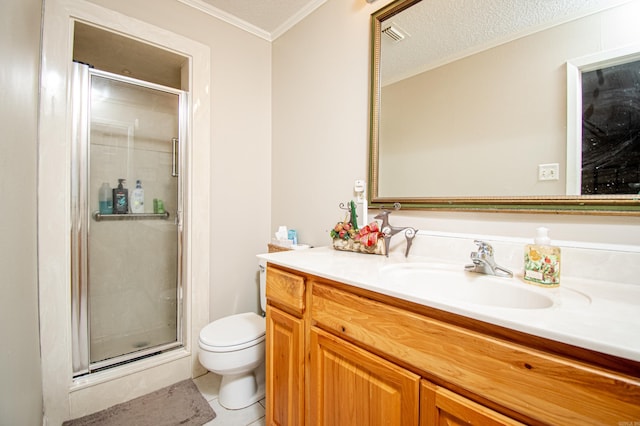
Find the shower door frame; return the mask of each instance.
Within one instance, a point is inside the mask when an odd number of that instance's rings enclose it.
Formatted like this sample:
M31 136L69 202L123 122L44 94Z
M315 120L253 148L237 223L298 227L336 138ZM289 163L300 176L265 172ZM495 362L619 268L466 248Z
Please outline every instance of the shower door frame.
M71 303L72 359L73 377L78 377L156 354L184 347L185 327L187 323L184 318L185 306L183 283L185 282L184 271L183 229L184 191L184 162L188 130L189 105L188 92L96 69L73 62L71 83L72 123L71 168ZM151 347L93 363L90 360L90 330L88 306L88 242L91 219L91 210L88 203L90 131L91 122L90 105L91 77L96 76L176 95L178 96L178 143L173 139L169 141L174 147L172 162L177 165L177 207L174 219L177 235L176 284L176 341Z

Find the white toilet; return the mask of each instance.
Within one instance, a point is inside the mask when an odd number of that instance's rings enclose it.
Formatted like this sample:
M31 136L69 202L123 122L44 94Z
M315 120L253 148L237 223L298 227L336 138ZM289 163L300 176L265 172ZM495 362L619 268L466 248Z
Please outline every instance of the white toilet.
M199 362L210 371L222 376L218 398L219 404L228 409L239 409L244 408L262 399L265 395L265 374L264 370L265 348L265 318L253 312L248 312L229 316L217 320L204 327L199 334ZM266 283L265 262L260 260L260 299L262 311L266 310Z

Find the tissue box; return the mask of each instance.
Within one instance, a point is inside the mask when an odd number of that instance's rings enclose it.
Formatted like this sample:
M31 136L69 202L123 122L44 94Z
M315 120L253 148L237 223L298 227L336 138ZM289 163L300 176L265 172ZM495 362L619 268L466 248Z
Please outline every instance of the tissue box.
M371 254L385 255L385 242L383 239L379 239L375 245L368 247L356 240L350 238L346 239L334 238L333 241L333 248L337 250L348 251Z
M269 243L268 244L268 252L271 253L285 251L289 251L293 249L285 247L284 247L280 245Z
M280 239L272 238L271 243L272 245L290 249L293 244L293 240L284 239Z

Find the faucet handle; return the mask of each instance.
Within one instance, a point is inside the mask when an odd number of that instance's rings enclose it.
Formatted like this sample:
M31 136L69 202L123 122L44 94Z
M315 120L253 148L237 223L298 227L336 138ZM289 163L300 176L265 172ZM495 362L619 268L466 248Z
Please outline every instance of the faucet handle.
M492 257L493 255L493 247L489 244L481 240L474 240L474 242L478 247L478 254L486 255Z

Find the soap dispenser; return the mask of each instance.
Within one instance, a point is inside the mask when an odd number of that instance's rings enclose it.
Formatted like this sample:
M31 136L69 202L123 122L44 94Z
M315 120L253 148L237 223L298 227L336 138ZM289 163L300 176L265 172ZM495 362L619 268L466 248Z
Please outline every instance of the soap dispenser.
M123 187L126 182L126 179L118 179L118 186L112 190L113 210L113 214L127 214L129 206L128 205L128 189Z
M524 261L524 280L544 287L556 287L560 285L560 272L561 252L559 247L551 246L551 241L548 235L548 229L543 227L536 228L536 235L534 239L534 244L529 244L525 246Z

